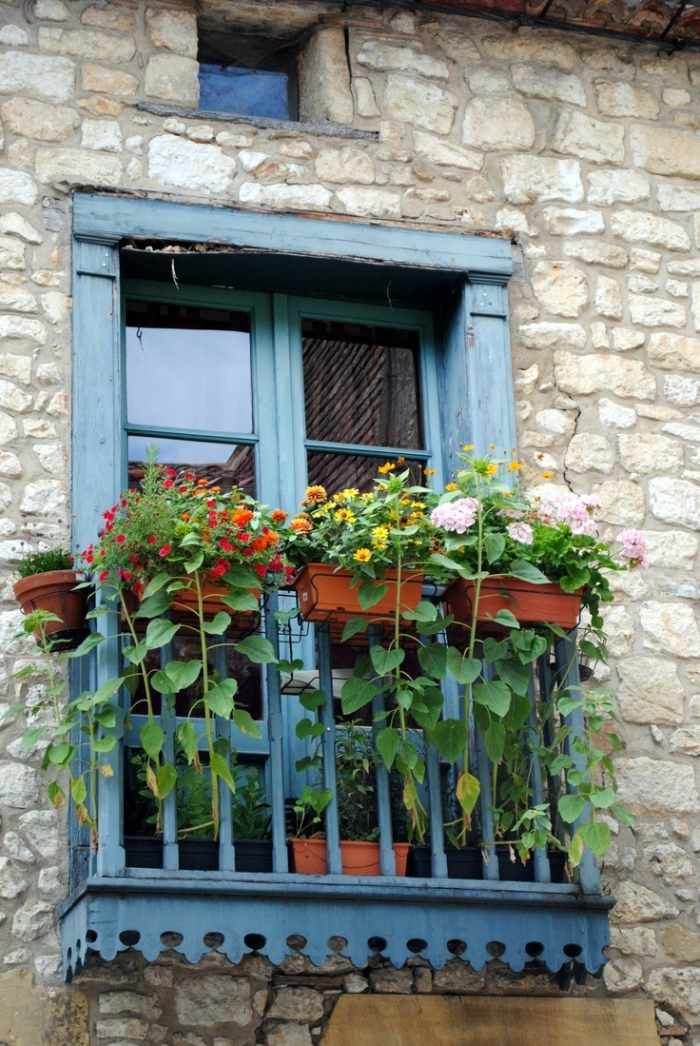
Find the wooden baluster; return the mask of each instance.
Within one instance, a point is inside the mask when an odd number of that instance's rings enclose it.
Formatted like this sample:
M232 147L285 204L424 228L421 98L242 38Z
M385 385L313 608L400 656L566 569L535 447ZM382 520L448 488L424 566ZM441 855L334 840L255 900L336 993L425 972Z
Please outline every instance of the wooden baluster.
M537 703L537 692L532 668L531 667L528 688L528 696L530 705L528 739L529 743L527 747L531 771L530 775L533 805L537 806L545 802L541 765L539 756L534 749L540 745L539 721ZM551 882L551 874L546 847L536 847L534 853L534 873L536 882Z
M332 793L332 798L325 811L325 823L328 874L341 874L342 865L339 841L339 822L336 780L335 724L330 639L330 626L324 622L316 627L320 684L325 699L321 714L324 731L322 742L324 787Z
M177 789L175 786L162 802L162 813L163 853L162 868L168 870L177 870L179 866L179 848L177 838ZM163 755L166 762L174 765L176 757L175 746L176 714L174 704L176 696L161 695L161 711L160 715L161 725L164 732L164 742ZM172 643L168 643L160 649L160 663L162 667L171 661L173 657Z
M495 846L492 787L491 780L491 764L486 751L484 735L475 725L476 750L478 775L480 783L480 794L479 798L483 841L487 856L484 860L484 878L488 880L498 880L500 876L498 858ZM493 675L493 671L490 665L484 663L483 670L484 679L489 680Z
M273 872L288 872L288 855L286 837L284 779L283 762L283 728L281 708L280 675L276 664L267 664L266 669L266 691L268 715L270 752L269 763L269 799L271 807L271 815L273 846ZM277 595L269 596L265 614L265 632L277 656L279 655L278 630L274 614L278 606Z
M232 802L231 792L228 785L221 779L218 784L219 792L219 869L223 871L235 870L235 849L233 831ZM226 679L228 673L226 655L226 647L218 646L212 653L213 664L220 680ZM231 746L231 721L216 716L216 736L227 740L230 750Z
M379 841L380 853L380 869L382 875L395 875L396 871L391 812L390 788L389 775L382 761L378 759L376 765L377 814L380 837ZM384 694L381 690L372 700L373 723L372 728L374 738L384 726L383 715L385 708ZM369 626L368 631L369 645L381 645L383 638L382 626Z

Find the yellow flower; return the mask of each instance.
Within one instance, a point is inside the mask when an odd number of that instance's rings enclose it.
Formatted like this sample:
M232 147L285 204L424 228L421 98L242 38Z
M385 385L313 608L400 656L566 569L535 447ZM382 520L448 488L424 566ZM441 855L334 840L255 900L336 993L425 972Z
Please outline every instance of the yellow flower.
M365 492L360 495L360 500L366 503L370 502L370 501L374 500L375 496L374 492Z
M377 549L381 549L385 548L389 537L389 529L385 526L376 526L372 532L372 543Z
M550 470L545 470L542 474L542 478L546 480L552 479L554 476L554 472Z
M361 563L365 563L370 561L372 557L372 553L370 549L364 547L358 549L354 554L354 560Z
M464 444L462 448L463 452L467 453L473 450L475 445L473 444Z
M486 473L488 476L492 476L496 474L498 470L498 466L494 463L490 463L486 469Z
M421 512L412 512L407 519L407 523L412 525L423 521L423 517Z
M446 484L445 489L446 492L454 492L459 489L458 484L454 482L449 482L451 483Z
M334 518L336 522L344 522L350 524L354 523L356 521L356 517L348 508L341 508L334 512Z
M359 489L352 487L346 488L340 492L345 499L348 499L359 496Z
M387 461L382 465L378 467L378 472L383 475L385 475L392 471L396 470L396 463Z
M417 510L423 511L425 510L425 506L422 502L418 501L410 501L410 507Z
M426 477L430 477L436 474L436 469L428 467L425 467L423 471Z
M326 501L327 495L325 488L321 485L313 485L308 487L307 487L303 503L306 504L320 503Z
M520 462L516 461L511 461L507 466L509 471L514 472L521 470L523 466Z

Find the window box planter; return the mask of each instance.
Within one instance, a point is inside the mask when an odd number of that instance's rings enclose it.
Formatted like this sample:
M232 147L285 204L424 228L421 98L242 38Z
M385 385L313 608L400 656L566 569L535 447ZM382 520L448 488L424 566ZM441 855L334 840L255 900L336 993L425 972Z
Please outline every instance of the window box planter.
M179 842L179 866L181 870L219 870L219 843L212 840L192 839ZM268 840L235 840L235 852L236 872L264 872L268 873L272 871L272 842ZM124 842L126 853L126 865L132 867L161 869L163 845L159 838L135 836L126 836Z
M483 880L483 861L481 848L475 847L458 849L447 847L446 851L448 878ZM534 863L531 859L524 864L518 859L511 861L508 849L501 846L498 850L499 880L505 882L535 882ZM431 851L428 846L414 846L411 851L409 863L409 876L417 878L432 878ZM561 851L554 849L548 852L552 883L562 883L566 881L564 872L566 859L566 855Z
M566 593L556 584L537 584L512 577L500 576L486 579L482 582L476 620L483 626L500 627L492 620L500 610L509 610L521 624L554 624L569 630L577 626L581 608L582 592ZM448 605L456 620L463 623L471 622L475 587L474 582L458 579L448 589L445 596Z
M30 613L37 610L43 610L57 615L62 620L47 622L44 626L46 636L60 642L60 650L75 649L87 635L85 620L87 609L86 589L75 590L75 586L81 582L78 576L73 570L54 570L31 575L20 579L14 585L14 594L24 613ZM35 632L38 641L41 637L40 632Z
M203 608L206 618L212 617L221 612L229 614L232 619L231 627L237 633L245 633L257 627L260 619L260 611L236 611L223 602L223 598L231 595L236 591L225 585L220 585L206 580L202 586ZM197 612L198 604L196 586L179 589L172 595L172 610L174 619L192 623L193 619L192 614ZM259 598L260 592L250 591L251 596Z
M340 841L343 874L357 876L377 876L381 875L379 843L360 841ZM310 875L325 875L327 871L326 842L324 838L293 838L289 840L294 872ZM406 876L408 859L411 843L394 843L393 847L395 856L396 875Z
M376 620L393 618L396 601L396 571L387 571L383 581L387 583L387 591L378 602L368 609L362 609L359 600L358 588L352 586L350 572L343 570L335 570L332 564L310 563L305 566L297 576L294 583L297 594L300 611L305 618L312 621L345 621L353 617L363 617ZM401 589L401 611L414 610L421 598L423 579L423 573L407 572L402 576Z

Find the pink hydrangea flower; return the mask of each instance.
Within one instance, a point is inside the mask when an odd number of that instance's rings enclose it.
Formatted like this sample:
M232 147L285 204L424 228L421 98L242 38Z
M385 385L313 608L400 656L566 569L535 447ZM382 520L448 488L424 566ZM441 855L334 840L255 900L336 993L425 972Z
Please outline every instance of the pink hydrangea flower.
M622 558L629 561L631 565L645 567L649 564L645 537L639 530L627 529L619 533L618 539L622 544L622 548L620 554Z
M462 534L466 532L475 522L479 506L478 499L471 497L465 497L439 505L431 512L431 520L434 525L451 532Z
M597 537L599 533L598 527L592 516L593 510L599 506L599 500L594 496L581 497L573 492L560 492L553 495L540 506L538 514L541 521L547 524L565 523L569 526L573 534Z
M514 541L527 545L531 545L533 541L533 534L532 527L528 524L524 522L517 522L507 526L507 532Z

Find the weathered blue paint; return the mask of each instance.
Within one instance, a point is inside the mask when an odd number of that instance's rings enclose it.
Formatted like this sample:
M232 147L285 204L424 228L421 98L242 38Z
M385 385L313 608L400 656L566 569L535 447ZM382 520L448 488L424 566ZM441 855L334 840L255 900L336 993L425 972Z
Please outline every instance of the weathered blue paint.
M164 800L162 806L163 850L162 856L163 868L167 870L179 870L179 849L177 839L177 801L176 792L174 788ZM175 745L176 715L173 703L175 699L162 695L161 700L162 704L160 718L164 736L163 756L166 762L174 765L176 756ZM166 644L160 649L160 666L167 665L173 658L172 644Z
M324 703L321 709L321 720L324 730L322 741L323 765L323 786L331 792L333 799L325 809L324 818L327 858L327 866L329 874L339 874L342 870L339 829L339 818L337 796L335 748L336 740L329 624L323 623L316 628L318 647L318 660L321 689L324 695Z
M266 938L260 951L277 964L291 951L286 942L289 935L303 935L307 942L303 951L318 965L327 957L330 936L344 937L348 945L342 950L357 966L365 965L370 954L369 938L382 937L388 943L383 953L396 967L412 956L406 942L420 938L428 943L422 955L438 968L453 957L447 942L460 941L467 945L463 956L478 971L492 958L487 946L496 940L506 947L502 958L517 972L533 959L526 949L532 942L543 946L538 958L553 972L574 959L594 974L605 962L603 950L609 943L607 912L613 902L607 897L584 898L575 888L565 886L392 878L385 884L366 878L349 880L343 876L314 877L297 875L248 876L241 874L210 873L198 878L196 873L154 874L143 869L144 874L112 879L97 877L87 881L83 892L63 906L62 952L67 977L81 969L89 946L109 961L127 947L119 935L132 930L141 934L135 947L151 961L164 949L159 935L168 932L183 935L175 949L193 964L210 951L202 938L211 930L225 935L219 951L235 963L249 950L243 940L250 933Z
M393 834L391 812L389 777L384 763L378 760L375 771L377 812L377 821L379 830L380 870L382 875L396 875L395 854L393 848ZM385 725L384 713L385 709L384 694L380 690L372 700L373 725L372 731L374 738ZM382 645L382 628L371 625L368 630L369 645Z
M528 697L530 705L528 733L531 771L530 778L533 806L542 804L545 798L540 759L536 751L541 746L541 739L539 735L539 721L537 705L537 696L533 671L531 667L528 688ZM534 850L534 865L535 881L540 882L550 882L552 877L546 848L538 847Z

